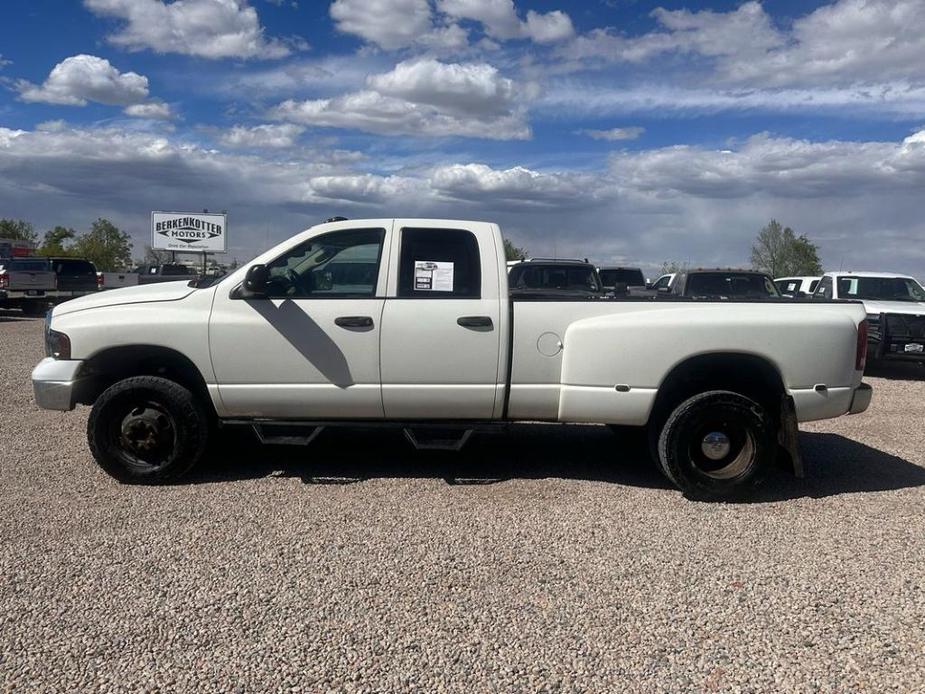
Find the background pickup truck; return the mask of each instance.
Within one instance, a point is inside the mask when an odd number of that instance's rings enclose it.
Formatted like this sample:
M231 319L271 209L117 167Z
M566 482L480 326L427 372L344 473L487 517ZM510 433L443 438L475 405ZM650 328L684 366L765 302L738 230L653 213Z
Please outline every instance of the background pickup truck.
M867 313L870 356L875 360L891 360L925 362L925 289L911 276L888 273L854 272L830 272L822 277L813 296L813 300L845 300L862 302Z
M66 301L78 297L94 293L98 291L97 271L93 263L87 259L70 257L50 257L49 262L57 277L57 286L54 298L55 302Z
M163 264L161 265L145 265L136 267L132 270L132 274L137 274L138 279L137 283L142 285L166 282L183 281L187 282L199 279L199 274L180 264Z
M796 472L800 472L795 423L866 410L872 391L861 381L866 350L865 313L861 304L826 302L696 302L683 299L510 298L500 228L491 223L425 219L372 219L324 223L301 233L203 289L180 282L107 291L62 304L46 319L46 356L31 374L39 406L66 411L79 403L92 404L87 434L94 458L108 473L126 482L159 482L180 477L204 454L213 422L251 426L264 442L310 441L323 426L388 422L404 427L409 439L420 446L461 445L472 429L514 421L588 422L646 427L658 465L670 480L693 498L726 498L751 491L785 449ZM458 430L458 436L433 434L433 427Z
M39 315L45 311L57 287L57 278L47 258L39 257L0 259L0 308L18 308L30 315Z

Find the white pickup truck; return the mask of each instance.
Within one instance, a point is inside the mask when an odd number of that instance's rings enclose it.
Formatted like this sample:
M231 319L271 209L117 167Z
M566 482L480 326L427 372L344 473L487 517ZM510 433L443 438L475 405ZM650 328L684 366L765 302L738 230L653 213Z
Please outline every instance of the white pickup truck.
M870 272L828 272L821 278L812 298L821 300L858 301L864 305L869 326L869 352L873 360L892 360L925 362L925 289L911 276L894 273Z
M257 257L252 263L203 288L182 282L113 290L61 304L46 319L46 357L32 373L36 402L45 409L70 410L78 403L93 404L88 423L89 446L99 465L125 482L157 482L179 478L204 454L213 423L250 425L265 442L309 441L323 426L386 422L404 427L409 439L418 446L461 444L474 428L514 421L581 422L647 427L657 461L666 476L692 498L738 497L754 487L783 450L800 474L795 423L866 410L872 390L861 381L867 345L865 314L861 304L727 301L720 303L626 297L613 300L509 295L501 229L492 223L426 219L341 220L312 227ZM459 431L459 438L432 435L434 426Z

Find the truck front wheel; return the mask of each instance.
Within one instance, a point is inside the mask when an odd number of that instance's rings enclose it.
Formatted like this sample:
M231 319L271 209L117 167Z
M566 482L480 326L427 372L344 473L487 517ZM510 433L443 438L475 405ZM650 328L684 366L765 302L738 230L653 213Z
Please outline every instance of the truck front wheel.
M742 395L727 391L710 391L693 396L680 404L669 416L658 437L658 462L664 474L682 490L688 498L711 500L727 499L743 496L759 485L776 456L776 437L773 419L759 403Z
M106 472L121 482L141 484L154 484L172 481L187 473L202 456L206 448L209 429L208 415L202 405L188 389L168 379L150 376L139 376L125 379L114 384L101 394L93 406L88 422L88 440L92 456Z

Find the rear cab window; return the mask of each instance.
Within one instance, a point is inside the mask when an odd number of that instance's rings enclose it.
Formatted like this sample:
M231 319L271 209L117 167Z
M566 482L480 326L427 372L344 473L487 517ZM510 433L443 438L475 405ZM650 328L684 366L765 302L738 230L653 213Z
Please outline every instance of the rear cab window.
M70 275L74 276L85 275L95 275L96 270L93 264L86 260L80 259L54 259L52 263L55 273L61 275Z
M456 229L409 228L401 229L401 240L397 294L401 298L481 298L481 262L477 238L470 230Z
M600 280L604 287L612 287L618 284L624 284L628 286L645 286L645 279L641 270L625 268L604 268L599 271Z
M8 261L0 261L0 267L12 272L18 271L27 272L41 272L51 270L48 261L40 259L12 259Z
M751 273L717 272L702 272L689 274L685 292L687 296L719 297L728 298L734 297L743 299L779 297L780 294L772 281L764 275Z

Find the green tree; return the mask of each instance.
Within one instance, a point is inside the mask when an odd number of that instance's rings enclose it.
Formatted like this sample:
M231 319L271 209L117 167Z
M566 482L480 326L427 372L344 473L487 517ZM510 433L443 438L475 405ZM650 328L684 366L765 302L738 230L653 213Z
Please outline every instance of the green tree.
M773 218L759 233L751 251L751 263L753 268L765 272L774 278L792 276L819 275L823 273L817 247L804 235L797 236L790 227L784 227Z
M95 264L99 271L113 271L127 268L131 262L131 252L132 246L129 235L119 229L107 219L100 218L92 224L90 231L77 237L72 249L74 255L85 257Z
M60 226L55 226L54 228L45 232L43 243L38 250L38 254L48 256L61 256L70 254L70 249L66 247L66 243L76 238L77 234L75 230L71 228Z
M22 240L27 241L33 244L37 243L38 238L33 225L29 222L23 220L5 219L0 219L0 238L15 240Z
M527 248L517 247L508 239L503 239L505 256L507 261L514 261L526 259L528 252Z

